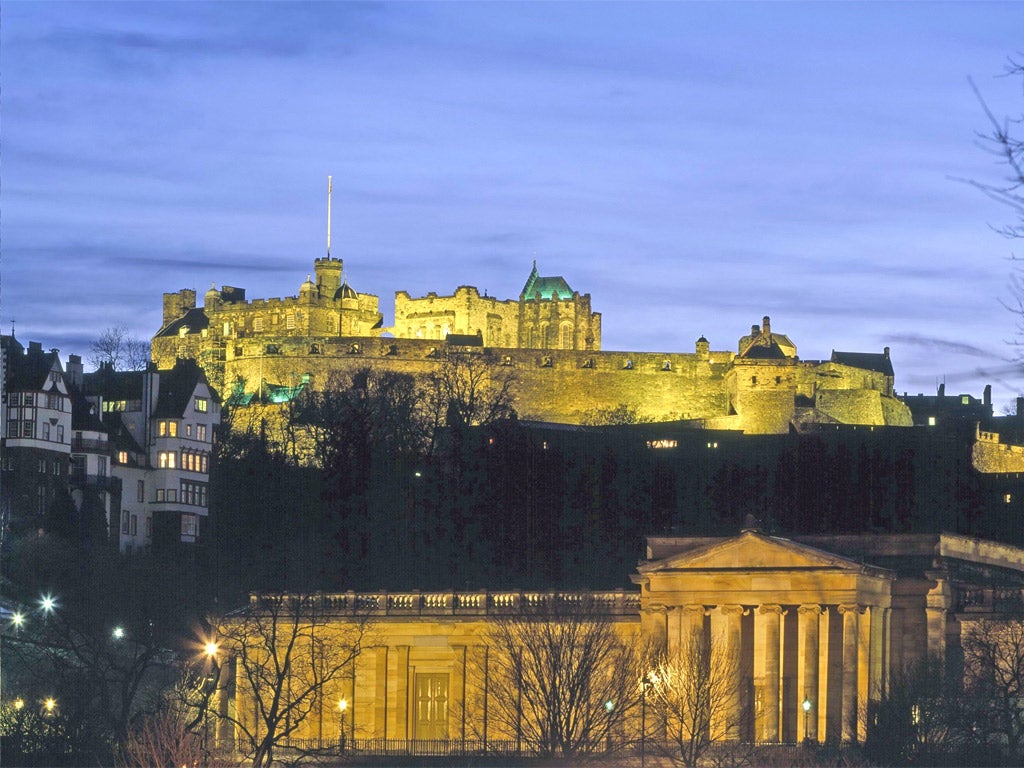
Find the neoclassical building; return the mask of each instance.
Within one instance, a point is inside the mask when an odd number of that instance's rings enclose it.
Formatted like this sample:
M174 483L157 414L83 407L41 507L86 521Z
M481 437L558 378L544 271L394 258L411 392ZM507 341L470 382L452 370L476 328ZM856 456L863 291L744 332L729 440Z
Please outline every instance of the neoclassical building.
M955 670L964 629L979 618L1019 615L1024 606L1024 549L952 534L808 536L782 538L752 528L724 538L648 538L647 556L632 578L639 589L589 594L589 598L602 605L623 641L647 644L673 655L690 633L701 632L715 644L725 644L735 660L737 698L725 739L765 742L851 742L865 739L872 703L882 700L893 677L925 658L941 660ZM346 739L463 739L489 732L492 739L507 737L496 724L486 686L473 688L466 682L487 665L493 622L543 600L542 594L485 591L425 593L323 594L316 604L332 625L343 628L359 610L371 613L372 632L353 669L322 696L322 704L295 737L338 739L344 722ZM243 718L251 708L250 695L233 672L219 706ZM344 699L347 719L340 720L334 704ZM261 597L254 595L248 610L258 611Z

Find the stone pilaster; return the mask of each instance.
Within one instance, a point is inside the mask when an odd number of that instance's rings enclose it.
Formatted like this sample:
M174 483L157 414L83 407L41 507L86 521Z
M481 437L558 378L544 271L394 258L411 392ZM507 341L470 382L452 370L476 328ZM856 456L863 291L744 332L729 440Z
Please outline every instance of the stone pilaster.
M733 680L730 686L731 692L731 704L725 708L724 736L727 740L738 740L740 733L740 725L744 713L740 711L745 703L741 694L742 679L740 672L740 665L742 618L744 611L743 605L720 605L719 609L724 621L724 630L728 662L732 667Z

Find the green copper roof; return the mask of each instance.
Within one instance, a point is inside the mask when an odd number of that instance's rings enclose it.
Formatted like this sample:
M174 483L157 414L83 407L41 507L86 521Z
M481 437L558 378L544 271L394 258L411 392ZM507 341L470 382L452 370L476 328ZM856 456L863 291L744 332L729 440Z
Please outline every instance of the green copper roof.
M520 299L530 300L531 299L557 300L571 299L574 293L563 277L559 276L542 277L538 274L535 260L531 273L521 293Z

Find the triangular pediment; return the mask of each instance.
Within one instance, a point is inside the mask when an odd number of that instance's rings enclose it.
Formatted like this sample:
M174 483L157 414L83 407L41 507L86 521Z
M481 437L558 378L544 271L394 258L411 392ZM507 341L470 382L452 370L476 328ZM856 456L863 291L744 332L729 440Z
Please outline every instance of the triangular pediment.
M736 536L670 555L662 559L645 563L638 568L642 574L663 571L693 570L697 571L742 569L753 570L820 569L859 571L863 568L862 564L839 555L782 538L768 536L756 531L745 531Z

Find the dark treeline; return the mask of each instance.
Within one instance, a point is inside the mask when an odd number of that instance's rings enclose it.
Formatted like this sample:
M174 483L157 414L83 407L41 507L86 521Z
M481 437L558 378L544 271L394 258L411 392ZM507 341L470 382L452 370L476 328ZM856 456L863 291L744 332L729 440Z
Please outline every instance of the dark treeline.
M495 398L495 381L482 381L474 394L446 392L435 382L425 388L406 376L365 372L295 406L288 416L294 424L314 425L316 466L297 466L282 440L272 441L252 430L227 435L213 475L211 558L225 587L244 589L335 590L625 587L643 552L644 535L724 535L736 532L751 515L763 529L783 534L954 531L1020 543L1016 527L1006 525L1005 487L984 479L971 466L972 433L954 430L844 427L807 434L756 436L688 430L673 424L626 425L584 429L545 427L516 421L510 407L466 406L466 400Z

